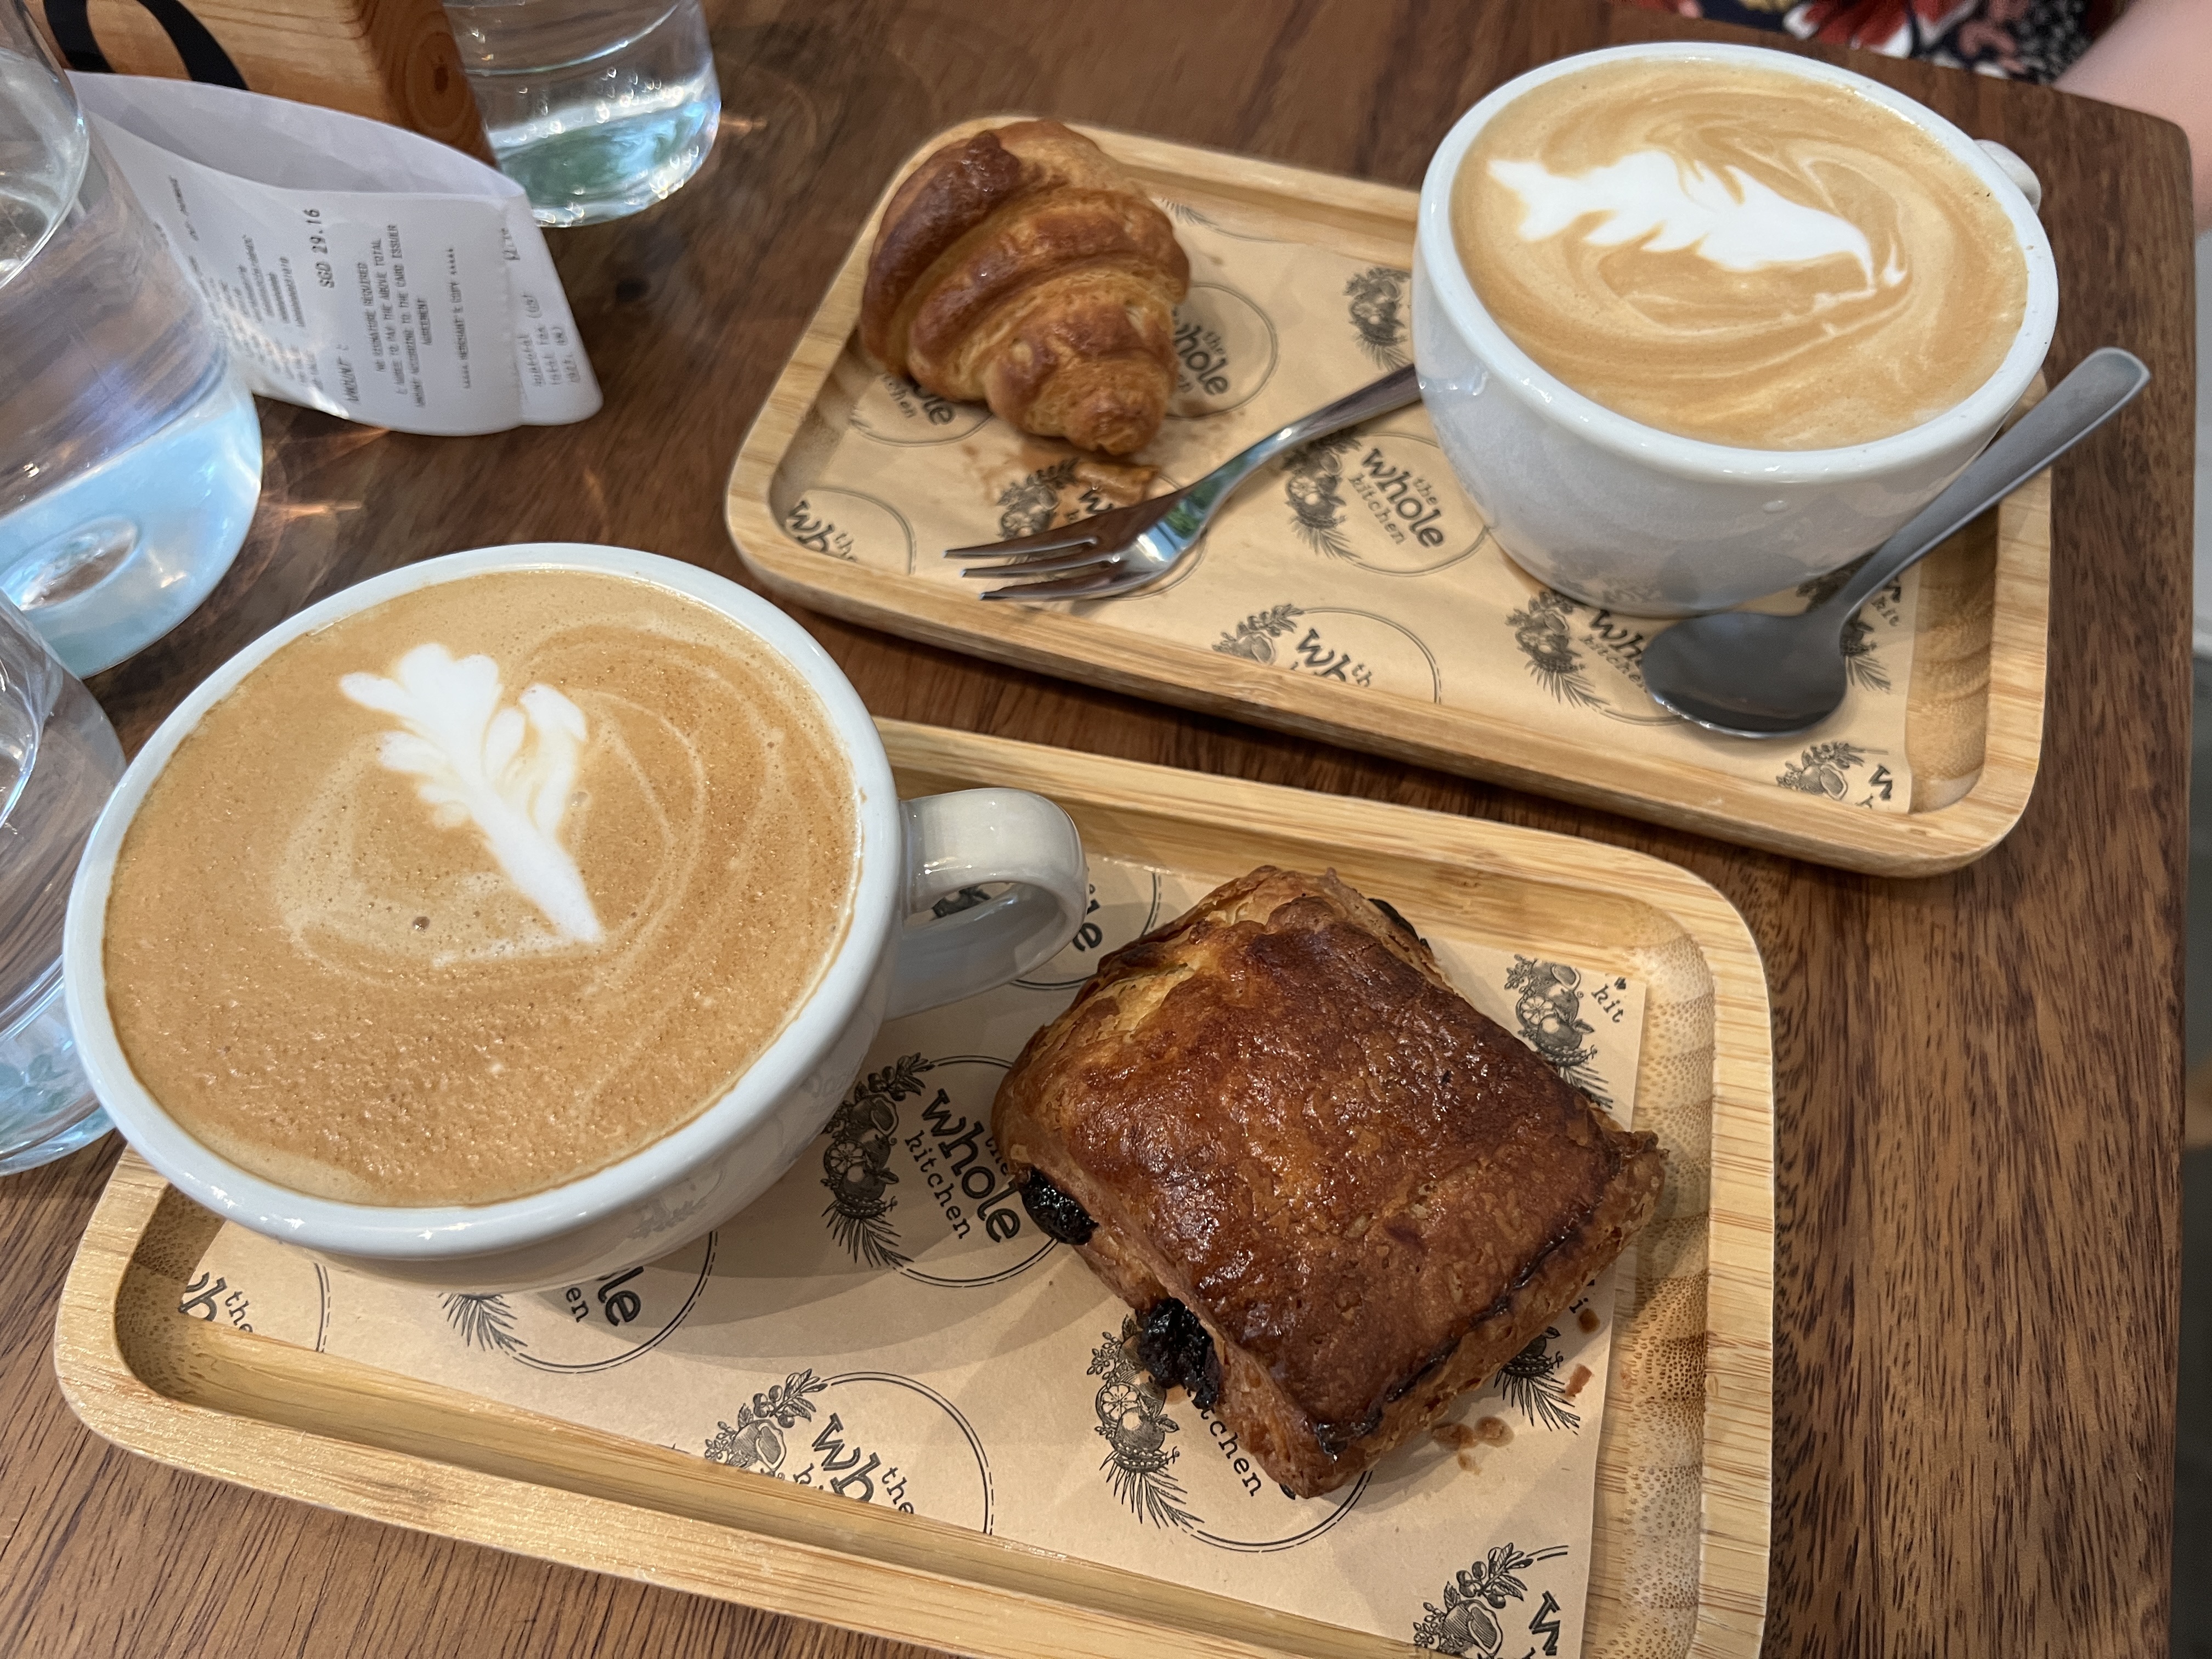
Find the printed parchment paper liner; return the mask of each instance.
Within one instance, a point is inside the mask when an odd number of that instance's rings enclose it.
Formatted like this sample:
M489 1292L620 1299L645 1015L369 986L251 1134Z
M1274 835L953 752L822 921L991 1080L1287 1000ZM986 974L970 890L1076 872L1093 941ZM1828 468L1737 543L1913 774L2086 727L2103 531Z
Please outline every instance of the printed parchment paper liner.
M1639 975L1596 973L1424 928L1457 983L1575 1080L1663 1136L1672 1160L1664 1212L1638 1251L1500 1379L1467 1400L1440 1440L1408 1447L1349 1492L1301 1504L1267 1488L1218 1423L1131 1375L1116 1341L1123 1313L1068 1251L1043 1241L1007 1191L981 1127L1006 1059L1073 993L1098 955L1186 908L1207 881L1104 858L1093 860L1095 912L1071 950L1025 983L888 1027L844 1109L782 1183L733 1224L649 1269L537 1297L442 1297L360 1278L234 1227L220 1231L185 1285L184 1311L523 1407L1026 1542L1450 1653L1682 1651L1696 1614L1704 1378L1704 1249L1712 1070L1710 981L1687 939L1649 953ZM1583 1640L1601 1419L1605 1436L1633 1436L1650 1472L1629 1489L1595 1493L1616 1523L1674 1543L1682 1585L1638 1584L1632 1601L1593 1598ZM1612 1343L1616 1295L1627 1334Z
M1442 932L1643 982L1647 990L1638 1103L1686 1182L1662 1200L1673 1234L1701 1226L1706 1243L1622 1275L1599 1462L1601 1502L1593 1546L1585 1652L1752 1654L1759 1648L1768 1576L1773 1236L1771 1047L1765 983L1753 940L1720 895L1675 867L1599 843L887 721L882 729L904 793L1006 783L1043 790L1074 812L1091 848L1216 883L1261 861L1338 869ZM1224 1658L1404 1651L1405 1637L1369 1635L771 1480L735 1474L690 1453L644 1443L177 1311L204 1291L201 1261L220 1225L127 1152L112 1174L64 1286L55 1338L56 1376L78 1417L114 1443L198 1473L392 1523L960 1651L1009 1655L1052 1650L1112 1659L1183 1650ZM1680 1480L1697 1478L1702 1412L1702 1495L1686 1500ZM1706 1308L1702 1331L1684 1316L1686 1296ZM1668 1130L1685 1110L1694 1115L1681 1145ZM1662 1091L1688 1104L1653 1116ZM1179 168L1206 158L1168 146ZM1702 1382L1683 1346L1703 1346Z
M1138 596L1066 608L1098 628L1237 657L1342 686L1346 697L1382 696L1488 713L1554 736L1564 751L1618 746L1623 728L1650 755L1877 812L1905 814L1916 805L1906 730L1921 576L1912 570L1869 605L1846 633L1851 690L1836 716L1802 738L1751 742L1708 733L1659 709L1642 690L1638 659L1662 623L1576 602L1534 581L1502 554L1444 461L1425 410L1418 404L1284 458L1233 497L1190 561L1165 582ZM1016 431L978 405L948 402L878 371L849 342L815 411L824 426L796 501L779 505L785 533L802 548L970 596L988 584L963 580L941 550L1033 532L1189 482L1261 436L1408 360L1408 273L1310 243L1247 234L1169 199L1192 270L1192 288L1176 319L1181 383L1162 433L1137 457L1151 477ZM1759 608L1795 611L1833 592L1838 576L1762 602Z
M983 658L1612 811L1800 859L1892 877L1925 878L1985 856L2019 822L2039 768L2046 672L2051 487L2047 473L2024 485L1921 566L1905 733L1912 794L1911 811L1837 811L1818 765L1799 768L1817 793L1650 754L1638 729L1607 721L1575 743L1489 713L1363 691L1206 648L1097 626L1063 606L978 606L971 591L824 554L796 538L786 521L850 428L836 377L857 325L873 218L865 222L738 450L724 492L725 525L750 573L782 602ZM1410 261L1417 198L1412 191L1133 133L1083 128L1163 200L1194 205L1227 233L1329 249L1365 268L1399 271ZM908 167L942 145L1026 114L1010 112L963 121L926 140L885 180L884 198ZM1764 1550L1744 1568L1764 1575ZM1732 1206L1715 1225L1733 1226Z

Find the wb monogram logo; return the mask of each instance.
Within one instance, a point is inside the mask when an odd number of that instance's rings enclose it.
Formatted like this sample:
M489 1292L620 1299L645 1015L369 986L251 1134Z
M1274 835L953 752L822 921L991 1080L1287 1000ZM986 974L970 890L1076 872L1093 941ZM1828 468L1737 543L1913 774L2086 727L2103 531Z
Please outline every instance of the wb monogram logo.
M1288 602L1243 617L1212 644L1212 651L1361 689L1373 688L1434 702L1442 701L1442 675L1433 652L1405 625L1380 614L1351 607L1330 606L1304 607Z
M839 560L904 574L913 571L915 540L913 530L902 512L874 496L834 486L817 484L792 507L782 520L785 532L798 545Z

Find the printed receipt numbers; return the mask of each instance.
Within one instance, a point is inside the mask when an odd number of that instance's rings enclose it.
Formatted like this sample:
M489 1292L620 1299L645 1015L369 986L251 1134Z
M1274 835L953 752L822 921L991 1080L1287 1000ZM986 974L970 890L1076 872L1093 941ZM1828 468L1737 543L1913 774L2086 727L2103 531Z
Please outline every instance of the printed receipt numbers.
M114 161L205 295L240 373L253 392L382 428L453 436L580 420L598 410L601 395L526 194L498 171L424 137L356 116L207 84L99 74L73 77L81 101Z

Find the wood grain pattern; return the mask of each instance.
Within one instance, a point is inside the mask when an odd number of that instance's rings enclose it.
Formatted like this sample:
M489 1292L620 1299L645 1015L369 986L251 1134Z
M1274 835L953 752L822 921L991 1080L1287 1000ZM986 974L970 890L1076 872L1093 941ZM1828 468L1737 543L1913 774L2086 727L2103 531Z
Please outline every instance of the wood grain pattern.
M2014 825L2033 787L2042 738L2050 547L2048 477L2038 477L1936 553L1933 673L1914 677L1908 701L1907 753L1928 753L1937 769L1916 781L1908 814L1841 810L1836 803L1650 752L1627 731L1564 745L1556 733L1473 705L1443 705L1370 690L1353 696L1321 679L1111 626L1063 609L979 605L971 593L808 550L782 529L792 509L819 476L842 418L821 408L855 329L877 223L893 189L925 155L1000 122L997 117L967 121L931 136L893 172L744 442L730 474L725 511L732 538L751 571L780 601L1001 662L1563 798L1815 861L1890 876L1931 875L1981 857ZM1128 133L1082 127L1143 185L1253 234L1314 245L1398 268L1410 268L1419 193Z
M1600 1502L1592 1557L1589 1652L1633 1651L1662 1636L1670 1652L1741 1659L1755 1653L1765 1607L1769 1523L1773 1238L1771 1057L1765 979L1744 923L1714 890L1671 865L1566 837L890 722L884 734L902 795L999 784L1038 790L1069 810L1091 850L1176 872L1206 887L1263 862L1338 871L1443 934L1548 954L1644 980L1647 995L1638 1098L1669 1152L1668 1184L1620 1307L1596 1484L1607 1494L1648 1491L1686 1475L1697 1501L1656 1506ZM179 1466L369 1516L883 1632L921 1633L969 1653L1136 1659L1164 1650L1218 1659L1382 1659L1404 1645L705 1463L697 1458L180 1316L176 1308L217 1224L127 1155L93 1220L65 1288L55 1346L58 1378L82 1419L113 1441ZM1701 1358L1686 1371L1672 1362L1685 1345Z
M187 9L206 28L250 90L351 112L404 126L490 161L492 158L453 33L436 0L191 0ZM87 26L112 72L186 79L190 73L161 18L138 0L94 0L83 8ZM44 8L33 3L32 15L45 25Z
M1772 987L1778 1090L1776 1487L1767 1650L1793 1656L2042 1655L2132 1659L2166 1645L2176 1343L2193 337L2185 149L2178 129L2115 108L1936 68L1831 53L2026 156L2042 178L2063 295L2053 374L2106 343L2136 350L2157 377L2141 398L2057 469L2044 766L2020 826L1988 859L1909 884L1832 871L1369 756L986 665L820 617L808 623L879 714L1559 830L1656 854L1705 877L1747 917ZM621 540L743 577L720 518L730 460L889 171L926 136L963 117L1016 106L1411 186L1448 124L1486 89L1540 60L1610 43L1717 31L1592 0L1217 0L1031 1L1017 27L986 0L732 0L712 8L726 111L702 176L647 215L553 240L608 401L578 427L447 441L370 432L289 407L264 410L270 457L261 513L234 573L198 614L94 688L133 744L212 666L285 615L367 574L464 546L550 537ZM110 1147L0 1182L0 1632L38 1658L334 1656L913 1659L918 1650L355 1520L185 1476L105 1447L75 1423L52 1381L47 1340L65 1267L115 1153Z

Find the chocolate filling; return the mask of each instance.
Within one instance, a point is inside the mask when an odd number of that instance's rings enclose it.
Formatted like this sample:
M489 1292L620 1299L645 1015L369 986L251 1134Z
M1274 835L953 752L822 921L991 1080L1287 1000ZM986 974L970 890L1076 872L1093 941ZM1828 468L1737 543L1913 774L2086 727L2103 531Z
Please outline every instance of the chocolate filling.
M1370 898L1370 902L1405 933L1425 948L1428 943L1391 903L1381 898Z
M1394 1403L1417 1387L1421 1381L1443 1366L1456 1351L1462 1338L1456 1335L1447 1339L1435 1350L1419 1369L1391 1389L1386 1396L1386 1404Z
M1143 1312L1135 1343L1137 1362L1162 1389L1182 1385L1199 1408L1210 1411L1219 1397L1222 1378L1218 1357L1201 1321L1177 1299L1162 1298Z
M1096 1228L1095 1221L1073 1198L1055 1185L1040 1170L1034 1170L1018 1189L1024 1209L1045 1235L1074 1247L1086 1244Z
M1378 1406L1364 1419L1354 1425L1322 1424L1315 1425L1316 1441L1323 1453L1334 1460L1359 1440L1373 1433L1382 1425L1383 1409Z

